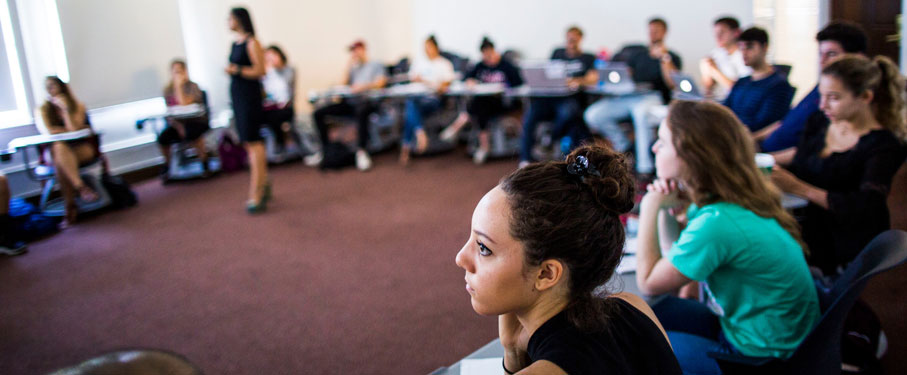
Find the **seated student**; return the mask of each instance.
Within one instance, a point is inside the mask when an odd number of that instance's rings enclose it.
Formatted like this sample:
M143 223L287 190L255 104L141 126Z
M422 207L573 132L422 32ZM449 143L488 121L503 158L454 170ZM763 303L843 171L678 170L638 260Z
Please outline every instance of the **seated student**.
M819 109L819 96L818 85L795 106L782 120L764 128L758 132L754 133L754 137L760 144L762 152L775 152L796 146L808 121L828 122L826 118ZM815 36L819 44L819 57L820 67L824 67L835 58L846 53L866 54L867 48L867 36L858 25L841 21L836 21L829 24Z
M557 48L553 52L549 60L557 60L566 62L567 87L576 90L578 94L564 97L535 97L531 98L529 107L524 117L523 130L521 138L520 163L521 168L533 161L532 151L535 141L535 130L539 122L549 119L553 121L553 125L551 137L552 144L558 144L558 140L565 136L571 136L570 148L573 149L590 136L583 122L578 118L581 112L583 98L580 93L583 86L596 84L598 80L598 74L594 67L595 56L591 54L583 52L580 45L583 37L583 32L578 26L571 26L566 33L566 43L564 48Z
M806 261L797 223L782 207L780 194L755 164L754 146L747 130L727 108L711 101L675 101L669 108L668 116L658 130L658 139L653 147L656 157L657 177L640 203L640 219L637 241L637 285L648 296L669 293L693 281L704 282L708 304L669 296L652 307L668 333L679 361L685 372L701 374L720 374L716 361L707 356L707 351L728 351L748 356L785 358L790 356L818 321L820 316L817 294ZM678 234L678 220L667 212L687 200L692 204L686 212L687 226Z
M285 149L294 141L293 137L295 133L292 129L295 115L294 104L296 78L295 69L287 64L287 58L284 52L277 45L270 45L264 52L266 73L262 80L262 84L265 92L265 98L263 106L265 121L274 134L278 154L282 154Z
M170 150L172 145L184 141L191 141L197 152L203 168L203 177L210 176L205 140L202 136L210 129L208 113L196 117L175 119L171 118L167 119L167 125L160 134L157 140L164 162L160 175L164 182L168 182L171 156ZM197 84L189 79L186 62L178 59L171 62L171 80L165 88L163 94L167 106L181 106L193 104L205 105L202 91Z
M328 125L325 117L332 116L347 116L354 115L357 120L357 141L356 166L361 171L365 171L371 168L372 161L366 149L369 138L369 116L378 109L367 97L351 97L318 109L313 114L313 119L323 145L328 143ZM351 54L346 83L354 94L360 94L369 90L383 88L387 82L385 67L379 62L370 61L368 57L365 42L358 40L348 47ZM320 151L305 158L305 163L310 166L316 166L321 163L324 154Z
M9 214L9 204L11 195L7 179L4 175L0 174L0 254L11 256L19 255L27 252L27 247L24 242L20 241L14 230L14 224Z
M890 227L886 202L892 178L907 156L907 128L903 113L905 109L903 96L905 85L896 65L888 58L880 56L873 60L857 55L849 55L832 62L823 69L819 82L820 108L830 120L831 124L809 123L798 146L776 154L776 162L786 167L788 171L779 166L773 168L772 179L781 189L809 200L801 222L805 240L812 250L810 263L819 267L826 273L832 273L852 260L872 238Z
M432 93L425 95L415 96L407 99L405 106L405 120L401 146L400 163L404 165L408 163L411 151L422 153L427 149L429 139L423 128L423 117L428 115L440 109L441 103L440 95L447 91L449 86L455 77L454 70L452 63L441 55L437 40L433 34L426 39L424 46L427 59L416 60L409 72L411 82L425 84Z
M739 36L741 32L738 20L732 17L721 17L714 22L714 34L718 46L710 52L709 56L701 60L700 65L703 86L707 96L720 101L725 99L731 88L739 78L752 74L752 69L744 63L742 53L737 44Z
M623 252L625 232L618 216L634 207L635 182L622 155L602 145L584 145L573 151L565 160L532 164L511 173L481 199L473 215L469 239L456 256L456 264L465 270L466 287L474 310L481 315L498 316L500 341L504 349L503 365L505 373L546 374L681 374L680 368L658 320L642 299L629 293L610 295L599 288L611 278Z
M738 45L742 53L745 64L753 70L750 76L741 78L736 82L724 102L752 132L755 132L784 117L788 112L794 92L793 87L789 84L785 75L777 71L766 60L768 49L768 34L762 29L753 27L746 30L740 35Z
M476 164L483 164L489 152L490 146L488 124L492 118L512 110L510 103L506 103L501 95L473 97L470 101L466 112L460 114L456 120L442 132L441 139L450 142L467 122L471 116L475 119L480 130L479 137L479 146L472 157ZM484 83L500 83L509 88L520 86L524 83L519 70L510 62L506 60L496 51L493 43L487 37L482 40L480 48L483 58L466 76L466 84L473 87L477 82Z
M605 98L594 103L584 112L584 118L589 127L604 135L619 152L629 152L633 144L618 124L620 120L630 116L635 124L645 123L649 108L665 104L671 100L671 93L674 85L671 76L673 72L682 68L682 59L665 45L667 33L667 22L660 18L653 18L647 24L649 43L648 48L626 49L627 53L615 57L614 61L625 61L631 70L634 82L649 84L661 95L635 95L618 98ZM636 155L637 171L652 171L652 162L648 150L649 144L637 149L637 153L644 150L644 154ZM636 137L646 137L638 139L648 139L648 136L637 134Z
M51 151L56 175L64 201L64 221L62 227L74 224L77 219L78 211L76 200L76 193L83 202L93 202L100 198L98 194L84 182L79 173L79 164L98 158L95 145L90 140L82 139L74 141L53 143ZM85 105L77 100L70 90L67 84L54 75L46 78L45 87L49 96L40 109L44 125L51 134L78 131L86 128L90 129L87 118Z

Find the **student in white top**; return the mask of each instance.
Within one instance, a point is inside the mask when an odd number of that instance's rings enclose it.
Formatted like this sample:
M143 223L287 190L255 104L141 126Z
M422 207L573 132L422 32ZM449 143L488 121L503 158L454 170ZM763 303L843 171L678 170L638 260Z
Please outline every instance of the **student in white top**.
M714 22L714 34L718 47L712 50L709 55L700 61L700 68L702 80L702 85L705 89L707 96L719 101L723 100L727 95L737 79L752 74L752 69L745 65L741 51L737 48L737 40L741 32L739 21L732 17L721 17Z
M411 82L425 84L430 90L429 94L410 97L406 102L405 109L405 123L403 137L401 146L400 163L404 165L408 163L410 154L413 149L413 143L415 139L415 152L420 153L425 151L428 145L428 138L423 128L422 120L424 116L428 115L438 110L441 104L440 95L447 91L448 87L455 77L452 63L448 60L441 56L437 41L432 34L425 42L425 51L427 60L418 60L414 63L409 72Z
M263 105L265 122L272 131L276 141L278 154L282 154L291 141L296 141L299 147L298 141L293 139L292 125L295 115L293 103L295 94L296 77L294 68L288 65L285 53L277 45L271 45L264 51L266 73L262 80L265 96Z

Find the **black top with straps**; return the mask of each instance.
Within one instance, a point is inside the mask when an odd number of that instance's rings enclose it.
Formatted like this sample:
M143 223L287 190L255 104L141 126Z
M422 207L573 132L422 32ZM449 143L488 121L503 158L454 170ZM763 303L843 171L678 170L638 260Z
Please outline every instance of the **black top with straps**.
M528 344L528 353L532 362L546 360L555 364L569 374L682 374L680 366L664 334L650 318L627 302L618 298L609 298L614 306L605 331L598 333L585 332L577 328L568 321L565 312L561 312L544 323L531 337Z

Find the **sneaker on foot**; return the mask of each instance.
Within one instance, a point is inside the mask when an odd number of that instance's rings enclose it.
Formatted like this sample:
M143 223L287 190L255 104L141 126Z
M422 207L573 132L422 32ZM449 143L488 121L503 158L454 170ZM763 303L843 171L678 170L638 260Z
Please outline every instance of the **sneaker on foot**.
M316 152L306 157L305 156L304 161L305 165L312 167L313 167L319 166L323 159L323 156L322 152Z
M368 153L364 150L358 150L356 153L356 166L358 170L362 171L366 171L370 169L372 164L371 158Z
M458 132L457 133L457 129L455 129L453 125L447 127L441 132L440 137L439 137L441 141L448 142L452 142L456 136Z
M13 256L20 255L27 252L27 247L24 242L18 241L7 244L0 245L0 254L9 256Z
M487 159L488 155L488 151L480 148L474 152L473 156L473 160L475 164L479 165L484 164Z
M531 164L531 162L530 161L522 160L524 161L520 161L518 165L518 168L521 169Z

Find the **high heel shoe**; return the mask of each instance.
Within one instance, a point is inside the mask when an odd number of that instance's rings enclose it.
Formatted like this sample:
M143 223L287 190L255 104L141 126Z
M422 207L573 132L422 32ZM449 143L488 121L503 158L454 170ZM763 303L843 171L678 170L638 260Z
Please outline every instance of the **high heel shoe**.
M256 202L252 201L248 201L246 205L246 209L247 213L252 214L257 214L262 213L266 211L266 201L263 199L256 203Z
M272 197L272 192L271 181L267 181L263 187L262 201L265 202L270 201Z

